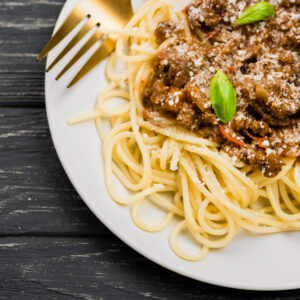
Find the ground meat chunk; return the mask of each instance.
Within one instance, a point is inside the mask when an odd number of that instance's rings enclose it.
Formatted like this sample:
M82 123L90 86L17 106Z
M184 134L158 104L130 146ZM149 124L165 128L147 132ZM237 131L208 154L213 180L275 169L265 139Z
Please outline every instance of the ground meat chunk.
M200 27L214 27L219 23L222 18L222 14L221 13L226 1L224 0L207 0L205 1L198 1L195 3L191 4L188 8L188 14L189 22L191 26L192 29Z
M210 80L212 76L202 76L205 74L197 74L197 76L186 84L185 88L187 97L198 106L202 113L203 112L211 108L211 103L209 93L209 86Z
M284 164L284 157L300 158L300 11L300 0L284 0L272 1L276 14L265 21L239 26L232 25L245 9L257 2L252 0L194 0L184 11L187 17L193 38L187 41L181 26L173 21L159 23L155 32L158 45L170 37L168 45L159 51L152 61L153 75L145 86L142 96L145 109L143 114L144 118L166 126L167 122L161 122L162 116L173 124L175 123L219 143L221 148L229 154L259 170L267 177L277 176ZM219 68L226 73L235 90L237 101L236 113L228 124L222 123L217 117L213 109L210 98L210 83Z
M186 83L190 80L191 76L189 69L189 62L186 58L182 57L178 57L175 64L175 62L170 65L169 71L168 73L169 79L173 84L176 87L180 88L184 87Z
M203 137L217 142L220 143L220 144L225 142L226 140L220 133L217 127L215 126L209 125L211 126L206 126L201 128L199 131L199 132Z
M170 87L165 85L162 80L156 80L151 86L144 89L143 98L143 102L145 107L152 107L156 109L161 109L168 112L179 112L180 108L181 108L182 104L185 94L184 90L179 89L175 87Z
M256 86L256 98L260 100L260 104L261 102L273 116L283 120L287 117L296 114L300 108L299 89L294 83L290 84L282 80L278 79L275 81L267 79L263 82L259 86ZM260 92L258 92L258 87L259 87Z
M235 114L235 115L231 121L230 126L236 131L240 132L245 130L249 130L255 135L257 135L263 137L267 135L267 134L271 132L271 129L267 122L266 122L262 120L256 120L249 113L241 111L240 111Z
M155 31L156 40L158 44L160 44L164 42L167 39L173 36L179 31L175 23L171 21L167 21L159 23Z
M279 3L280 6L288 8L292 6L293 4L298 5L300 5L300 0L280 0Z
M153 59L152 64L156 75L152 82L157 78L163 81L165 85L169 85L170 84L169 80L168 71L170 64L170 54L171 54L170 50L166 49L164 49L156 55Z
M200 117L201 119L201 125L217 125L219 121L218 120L216 116L213 111L214 110L206 110L205 112L201 113Z
M199 111L195 105L191 103L187 102L184 102L178 114L176 119L178 122L180 124L190 129L194 129L198 127L199 121L200 121L198 117L199 115Z
M239 104L240 109L247 107L248 103L256 99L255 84L254 80L253 79L241 76L240 77L234 76L236 77L230 76L230 78L236 88L236 92L239 99L240 99Z
M223 149L230 155L237 158L239 160L245 161L246 163L250 165L255 169L260 169L265 177L273 177L277 175L285 164L284 160L278 155L273 151L270 153L266 153L263 149L257 148L248 148L238 147L226 144L223 144Z
M175 87L171 87L168 93L165 101L162 106L163 109L172 112L179 112L183 102L185 94L184 91Z
M181 40L178 40L173 46L172 52L170 49L165 49L160 52L154 57L153 62L153 67L156 72L157 76L163 80L165 84L169 84L174 86L180 88L184 87L195 74L199 61L203 61L204 57L203 51L198 43L194 43L188 44Z
M284 127L289 126L295 124L299 122L299 119L291 118L287 118L281 119L277 117L272 115L266 106L261 102L257 100L249 104L253 110L255 112L266 122L271 126L280 127Z
M154 104L158 105L162 105L165 101L166 99L170 88L169 87L164 85L164 83L160 80L158 80L153 83L151 92L150 101Z
M261 149L257 150L259 149L251 150L247 149L247 153L246 160L255 170L257 168L261 170L263 174L267 177L273 177L277 175L285 164L284 160L278 155L274 152L269 153L271 154L267 154Z
M288 157L296 157L300 156L300 120L297 124L284 128L277 129L277 130L273 132L269 139L271 145L277 150L278 151L275 151L281 155Z

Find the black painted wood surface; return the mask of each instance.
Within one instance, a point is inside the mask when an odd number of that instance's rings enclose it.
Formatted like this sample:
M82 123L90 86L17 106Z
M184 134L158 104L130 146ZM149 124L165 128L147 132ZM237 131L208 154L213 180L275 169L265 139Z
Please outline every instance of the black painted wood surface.
M300 290L273 292L252 292L223 288L191 280L169 271L151 262L135 252L110 233L94 216L88 209L77 194L66 176L57 157L51 140L45 115L44 92L44 62L37 64L35 57L50 37L54 24L65 0L1 0L0 5L0 215L0 299L166 299L300 299Z

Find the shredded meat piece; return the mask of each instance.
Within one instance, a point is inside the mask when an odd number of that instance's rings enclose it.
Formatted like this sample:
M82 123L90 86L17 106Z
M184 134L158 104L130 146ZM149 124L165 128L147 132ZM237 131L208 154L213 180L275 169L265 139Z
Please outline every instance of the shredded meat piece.
M152 61L154 74L145 86L142 96L145 109L143 114L144 118L150 120L162 116L203 136L219 143L221 148L230 155L249 164L255 169L259 168L266 177L276 176L285 164L284 157L300 157L300 0L280 0L271 2L275 7L276 15L265 21L241 26L232 25L243 11L258 1L250 0L194 0L185 10L193 37L192 41L187 42L181 25L171 21L159 23L155 32L157 43L161 44L168 38L168 45L159 51ZM221 69L226 73L235 88L237 99L237 112L228 124L222 124L215 115L210 99L210 83L217 69Z

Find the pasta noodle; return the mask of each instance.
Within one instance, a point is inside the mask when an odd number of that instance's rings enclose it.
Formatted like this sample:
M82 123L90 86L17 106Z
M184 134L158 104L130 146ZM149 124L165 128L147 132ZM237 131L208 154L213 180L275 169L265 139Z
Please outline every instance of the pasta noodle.
M69 124L74 124L88 120L94 120L103 144L103 154L105 165L105 176L107 189L112 199L121 205L131 205L131 215L134 223L143 230L150 232L160 231L169 225L171 220L176 216L182 220L173 229L170 239L170 246L179 257L192 261L201 259L212 249L224 248L234 238L240 228L260 234L296 230L300 230L300 163L295 159L286 160L286 165L276 177L266 178L258 171L240 162L233 162L230 157L218 149L218 144L202 137L165 120L160 120L159 125L143 120L142 115L141 91L152 72L150 62L159 49L155 41L154 31L158 23L172 16L181 22L187 39L191 39L191 33L186 19L182 13L175 10L171 2L151 0L141 7L123 31L119 33L116 52L112 54L107 63L106 74L110 83L98 98L94 112L70 119ZM154 225L147 225L140 217L140 207L147 198L159 205L166 213L165 217ZM182 230L188 230L199 245L199 254L186 253L178 244L177 239ZM132 194L126 197L119 195L113 184L113 173ZM114 67L120 60L126 63L126 69L122 74L114 73ZM114 101L118 104L112 109L108 108L107 101ZM110 127L108 132L105 125L108 120ZM159 46L164 48L168 41ZM172 197L164 197L166 192ZM123 98L122 102L115 98Z

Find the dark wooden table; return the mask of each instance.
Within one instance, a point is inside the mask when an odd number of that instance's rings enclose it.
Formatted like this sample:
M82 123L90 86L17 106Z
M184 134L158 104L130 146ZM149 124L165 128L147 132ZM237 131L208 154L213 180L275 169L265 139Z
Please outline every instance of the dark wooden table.
M228 289L194 281L171 272L153 263L132 250L117 238L96 219L77 194L64 172L58 159L51 140L45 114L44 91L44 63L37 63L35 58L50 36L57 17L65 0L1 0L0 5L0 212L0 299L138 299L300 299L300 290L262 293Z

